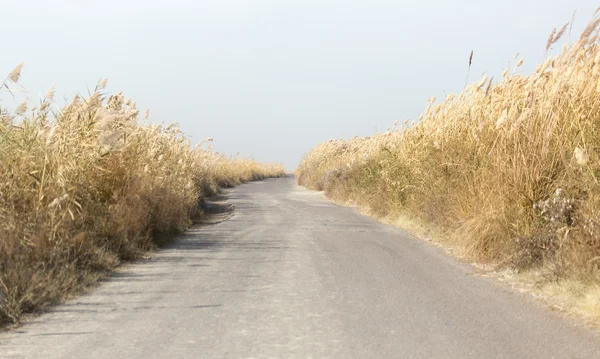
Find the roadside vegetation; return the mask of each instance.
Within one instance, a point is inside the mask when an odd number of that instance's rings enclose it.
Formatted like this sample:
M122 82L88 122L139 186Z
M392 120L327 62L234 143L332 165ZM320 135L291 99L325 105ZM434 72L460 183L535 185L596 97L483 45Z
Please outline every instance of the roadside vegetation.
M438 103L434 99L416 123L392 126L388 131L371 137L328 141L317 146L304 157L295 174L300 185L324 192L335 200L358 204L374 215L394 222L403 217L414 227L424 227L439 241L459 250L463 256L506 270L530 275L538 289L556 296L563 296L567 307L600 321L600 76L599 17L596 15L576 41L564 46L559 54L549 57L529 76L517 75L516 70L523 62L522 58L505 71L499 81L485 77L457 95L452 94ZM570 23L561 28L553 30L546 45L547 51L570 32Z
M135 103L119 94L109 96L102 93L106 81L102 81L88 98L76 97L62 109L55 105L53 88L36 106L24 102L13 111L1 110L0 115L0 325L17 322L24 313L36 311L92 284L123 261L136 259L174 234L185 230L199 213L201 201L224 187L229 187L248 181L285 175L283 166L276 164L260 164L250 159L224 156L213 151L210 146L210 140L193 148L176 125L160 126L141 119ZM12 92L8 88L18 85L21 69L19 65L2 84L5 95Z

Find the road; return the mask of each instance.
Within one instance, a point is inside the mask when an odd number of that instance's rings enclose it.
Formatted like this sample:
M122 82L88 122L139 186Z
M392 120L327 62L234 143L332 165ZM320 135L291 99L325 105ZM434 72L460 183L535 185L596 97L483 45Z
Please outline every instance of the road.
M0 333L0 358L400 358L600 358L600 340L589 330L578 327L524 295L516 293L493 279L474 275L474 269L444 254L440 249L401 230L374 221L349 208L330 203L320 194L297 187L291 178L248 183L230 191L228 201L237 207L234 216L228 221L191 230L148 260L126 266L92 292L60 306L13 331Z

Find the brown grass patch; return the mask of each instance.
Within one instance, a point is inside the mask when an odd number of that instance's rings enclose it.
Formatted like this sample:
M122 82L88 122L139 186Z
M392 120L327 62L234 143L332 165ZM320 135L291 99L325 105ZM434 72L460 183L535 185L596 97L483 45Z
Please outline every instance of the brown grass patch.
M230 158L212 151L210 145L192 147L177 126L171 125L165 127L139 121L135 103L119 94L108 97L100 93L106 81L102 81L89 98L76 97L60 110L53 103L54 89L49 92L39 106L29 109L27 104L20 105L15 112L1 111L0 116L0 323L14 323L25 313L31 312L58 301L88 285L123 261L134 259L155 246L159 240L186 229L199 209L199 203L206 196L216 193L220 187L236 185L245 181L284 175L283 166L273 164L261 164L246 158ZM5 84L13 84L18 81L21 69L20 64L8 77Z
M544 269L540 281L547 284L576 279L585 287L596 288L600 282L600 107L600 48L598 41L600 19L597 14L578 40L553 57L549 57L529 76L516 75L514 71L523 61L519 60L514 68L505 70L502 81L495 83L485 78L468 86L463 93L450 95L439 104L433 99L417 124L396 126L372 137L330 141L320 144L304 157L296 172L299 184L324 191L331 197L361 204L378 216L404 216L434 227L444 242L461 248L467 256L483 263L492 263L521 272ZM557 42L567 27L552 32L547 47Z

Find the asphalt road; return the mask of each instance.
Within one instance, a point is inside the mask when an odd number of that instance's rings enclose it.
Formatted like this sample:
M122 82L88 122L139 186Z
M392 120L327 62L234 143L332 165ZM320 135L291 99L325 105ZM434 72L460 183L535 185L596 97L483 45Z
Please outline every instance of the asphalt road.
M322 195L297 187L290 177L246 184L230 192L229 200L237 209L229 221L192 230L149 260L126 266L90 294L69 302L15 330L0 334L0 357L5 358L420 358L600 358L600 339L587 329L578 327L524 295L515 293L492 279L474 275L474 269L447 256L437 248L402 231L376 222L359 214L355 210L330 203Z

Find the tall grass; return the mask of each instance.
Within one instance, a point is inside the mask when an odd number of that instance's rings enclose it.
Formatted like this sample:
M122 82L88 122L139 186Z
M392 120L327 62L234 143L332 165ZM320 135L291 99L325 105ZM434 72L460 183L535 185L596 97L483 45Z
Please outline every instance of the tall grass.
M53 102L54 89L35 108L27 109L27 104L22 104L13 112L2 111L0 115L0 323L16 322L23 313L30 312L62 298L90 283L122 261L136 258L166 236L184 230L199 210L200 201L223 186L231 186L247 181L285 174L282 165L260 164L246 158L230 158L216 153L206 146L192 147L176 125L164 126L138 122L139 113L135 103L119 94L108 96L101 94L106 81L102 81L89 98L76 97L60 110ZM19 79L20 65L9 76L3 85L14 85Z
M322 190L335 199L353 201L368 207L379 216L407 216L438 231L446 241L463 249L467 255L478 260L520 270L544 267L548 282L570 277L589 284L600 284L600 47L598 43L600 17L596 16L573 44L565 45L559 55L547 58L530 76L515 75L515 69L523 63L522 59L503 73L501 81L495 82L485 77L458 95L450 95L437 105L434 98L417 124L396 126L372 137L330 141L320 144L304 157L296 171L298 183L313 189ZM568 28L553 31L547 43L547 49L558 41Z

